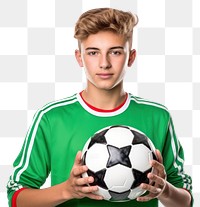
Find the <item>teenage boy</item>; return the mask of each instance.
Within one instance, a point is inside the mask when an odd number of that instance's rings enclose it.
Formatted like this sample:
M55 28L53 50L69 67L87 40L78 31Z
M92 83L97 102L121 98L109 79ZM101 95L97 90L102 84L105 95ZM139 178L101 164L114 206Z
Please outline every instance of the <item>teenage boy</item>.
M123 81L126 70L133 64L136 56L136 52L132 47L132 39L133 29L138 20L136 15L110 8L101 8L88 11L81 15L75 27L75 37L78 41L78 48L75 52L76 58L80 66L84 68L87 80L87 86L83 91L65 99L53 102L46 105L35 114L32 124L28 132L21 151L16 159L14 163L14 171L7 185L9 202L9 206L26 207L51 207L55 206L86 207L119 207L158 207L158 199L165 207L188 207L192 205L191 192L191 178L183 172L183 150L179 142L176 137L171 117L168 111L164 106L136 97L131 94L124 91L123 86ZM113 125L125 125L136 128L148 136L152 141L158 150L156 150L158 160L150 163L155 169L155 173L149 173L150 184L141 184L141 187L149 192L145 195L140 197L132 201L120 203L104 201L101 196L94 194L99 188L96 186L88 186L89 183L93 183L94 179L92 177L82 178L81 174L87 171L87 166L82 166L81 161L81 150L88 138L101 129ZM50 173L51 179L51 187L44 189L39 189Z

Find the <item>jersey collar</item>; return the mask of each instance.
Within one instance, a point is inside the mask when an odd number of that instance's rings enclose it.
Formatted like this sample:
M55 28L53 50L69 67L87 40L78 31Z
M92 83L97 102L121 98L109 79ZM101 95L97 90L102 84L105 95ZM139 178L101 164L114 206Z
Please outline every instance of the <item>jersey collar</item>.
M115 116L120 114L125 111L128 107L130 102L130 96L127 92L127 96L124 102L119 106L114 109L110 110L105 110L97 108L91 105L84 100L81 94L83 93L81 92L77 94L77 98L82 107L88 112L96 116L104 117Z

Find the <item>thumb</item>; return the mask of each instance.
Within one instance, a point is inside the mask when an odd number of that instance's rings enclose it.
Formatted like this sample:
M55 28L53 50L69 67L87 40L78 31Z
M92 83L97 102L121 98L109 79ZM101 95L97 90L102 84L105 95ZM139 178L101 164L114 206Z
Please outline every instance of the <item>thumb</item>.
M78 151L75 158L74 165L81 165L81 160L82 152L80 151Z
M157 148L155 151L158 161L159 162L163 164L163 158L159 150Z

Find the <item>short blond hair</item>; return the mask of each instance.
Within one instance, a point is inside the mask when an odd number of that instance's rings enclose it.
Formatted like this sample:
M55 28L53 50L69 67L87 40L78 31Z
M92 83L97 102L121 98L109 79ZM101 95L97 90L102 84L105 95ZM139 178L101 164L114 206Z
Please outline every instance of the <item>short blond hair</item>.
M99 33L97 32L104 31L111 31L117 34L121 35L126 38L132 42L132 35L134 26L136 26L138 22L138 18L137 15L133 14L130 12L126 12L119 10L111 8L99 8L95 9L89 10L81 15L78 20L75 26L75 32L74 37L79 41L86 39L89 35Z

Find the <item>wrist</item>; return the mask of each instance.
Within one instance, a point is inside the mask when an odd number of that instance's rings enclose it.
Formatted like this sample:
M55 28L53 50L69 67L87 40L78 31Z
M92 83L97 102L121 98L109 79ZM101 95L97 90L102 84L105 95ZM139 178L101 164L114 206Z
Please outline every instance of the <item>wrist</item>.
M157 197L159 200L163 198L169 198L170 196L170 183L166 181L165 182L165 187L164 185L163 189Z
M70 187L68 181L66 181L61 184L62 185L61 190L61 196L64 201L67 201L73 199L73 196L70 190Z

